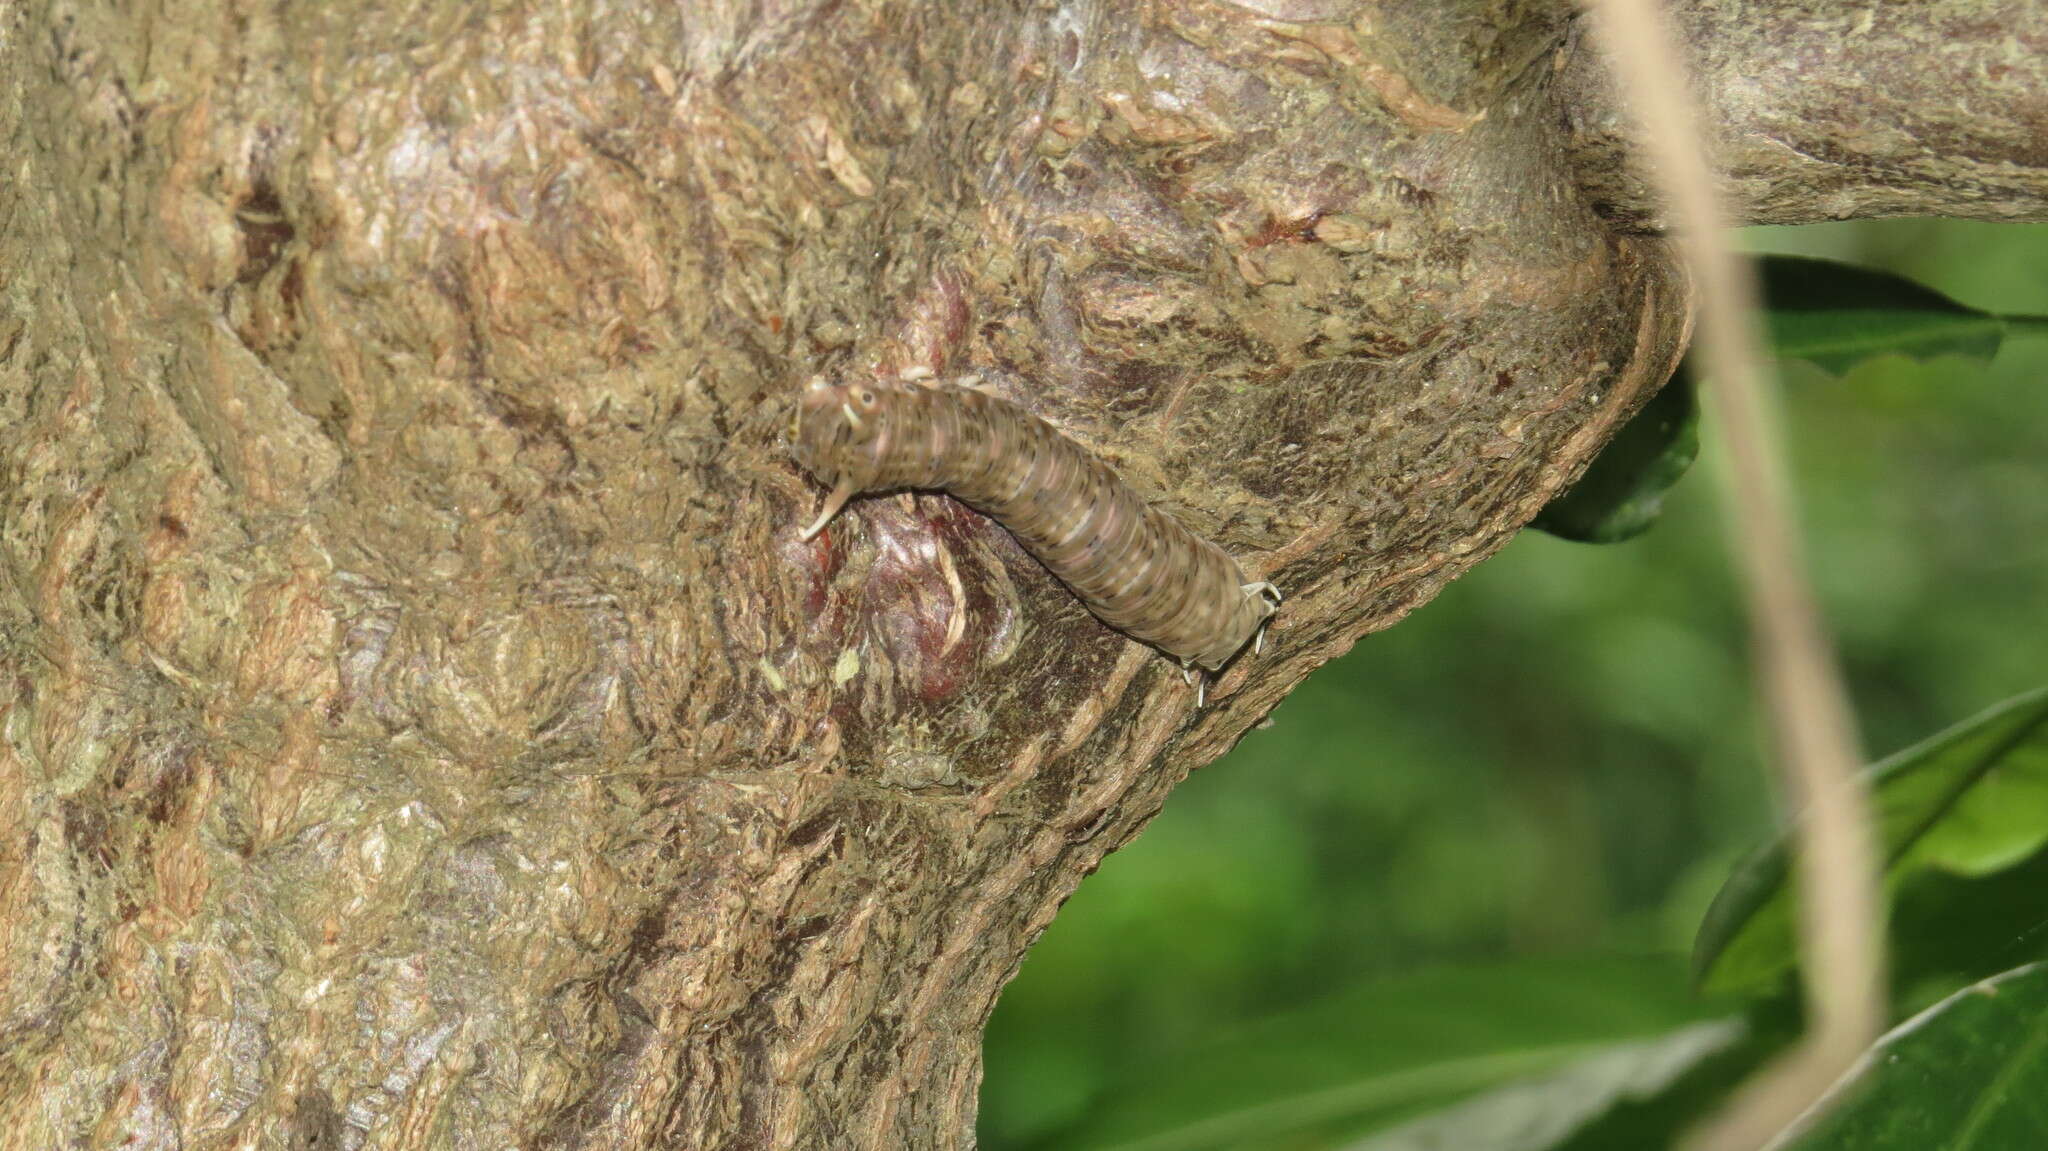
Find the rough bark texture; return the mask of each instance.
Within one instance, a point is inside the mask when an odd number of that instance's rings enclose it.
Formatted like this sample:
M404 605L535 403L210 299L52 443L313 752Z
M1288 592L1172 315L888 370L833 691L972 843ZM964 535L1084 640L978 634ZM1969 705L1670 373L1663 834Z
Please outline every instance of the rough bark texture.
M1416 606L1530 519L1670 371L1690 324L1685 280L1616 188L1608 98L1562 4L1532 0L1187 0L959 5L948 0L249 4L34 1L0 8L0 685L0 1148L949 1148L970 1145L980 1028L1002 984L1073 885L1317 665ZM777 438L807 375L916 367L981 371L1290 592L1264 657L1234 664L1199 713L1173 665L1101 626L992 525L940 496L864 501L814 545L795 538L815 500ZM2039 56L1919 76L1930 131L1872 161L1861 114L1816 115L1917 11L1980 47L2035 34L2041 4L1879 6L1861 57L1813 51L1796 83L1773 87L1750 32L1794 5L1700 4L1690 27L1727 83L1709 85L1731 125L1806 124L1794 150L1742 146L1760 215L1959 209L1947 172L1975 164L2000 214L2042 216L2041 151L1977 117L2041 118Z
M2048 195L2048 3L2043 0L1916 0L1906 3L1829 0L1693 0L1673 7L1695 57L1700 100L1710 111L1716 163L1727 173L1726 199L1750 223L1792 224L1851 218L1942 215L1987 220L2041 220ZM1606 71L1592 53L1574 54L1557 91L1574 124L1573 165L1581 187L1617 222L1649 228L1658 223L1658 207L1641 170L1631 167L1627 120L1612 101Z

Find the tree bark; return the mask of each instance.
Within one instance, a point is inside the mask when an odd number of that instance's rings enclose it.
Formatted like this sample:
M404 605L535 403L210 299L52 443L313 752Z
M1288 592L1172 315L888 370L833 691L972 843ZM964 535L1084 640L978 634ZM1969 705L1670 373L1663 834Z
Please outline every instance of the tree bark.
M1610 97L1564 3L1153 0L1105 4L693 0L688 5L37 1L0 10L0 246L0 1071L0 1148L946 1148L970 1146L981 1026L1002 984L1075 884L1314 668L1410 610L1513 535L1671 373L1691 322L1688 289L1623 166ZM862 500L814 544L796 535L817 500L778 438L809 374L965 370L1053 421L1289 594L1264 653L1228 668L1201 710L1174 665L1100 625L995 526L939 495ZM2041 3L1962 4L1917 5L1970 62L1891 89L1884 132L1846 110L1859 70L1923 33L1903 15L1873 17L1862 50L1744 72L1775 4L1687 9L1746 203L1761 219L1922 210L2043 218Z
M1716 163L1726 175L1726 201L1750 224L1795 224L1853 218L1947 216L1986 220L2041 220L2048 193L2048 5L2038 0L1925 0L1904 4L1844 4L1831 0L1693 0L1673 6L1696 63L1699 98L1709 111ZM1629 119L1613 97L1605 69L1593 53L1573 52L1559 85L1559 98L1573 124L1573 164L1582 189L1617 223L1654 229L1661 221L1649 184L1631 164Z

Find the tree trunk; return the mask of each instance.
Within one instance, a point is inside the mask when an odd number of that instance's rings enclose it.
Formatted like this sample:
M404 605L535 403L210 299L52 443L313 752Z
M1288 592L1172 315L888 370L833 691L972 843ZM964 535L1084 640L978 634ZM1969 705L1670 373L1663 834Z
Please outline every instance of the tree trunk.
M1532 0L1142 0L1133 3L697 0L680 5L28 0L0 9L0 268L0 1144L0 1148L966 1148L984 1023L997 992L1076 882L1309 673L1506 542L1672 371L1691 309L1570 4ZM2048 0L1879 6L1865 24L1822 29L1824 3L1697 3L1686 10L1742 200L1761 219L1923 211L2048 219ZM1238 660L1200 708L1174 665L1101 625L994 525L940 495L861 500L814 544L796 533L819 499L778 438L807 376L968 370L1050 420L1289 594L1262 655Z

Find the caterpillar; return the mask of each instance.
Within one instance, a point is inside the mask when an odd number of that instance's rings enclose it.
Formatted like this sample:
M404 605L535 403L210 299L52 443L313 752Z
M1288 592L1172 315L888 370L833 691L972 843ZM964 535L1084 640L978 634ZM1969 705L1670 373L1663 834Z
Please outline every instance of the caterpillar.
M1282 599L1271 582L1249 580L1231 555L1145 500L1102 461L1026 409L969 387L881 381L837 383L818 376L806 387L790 428L792 454L804 469L831 490L818 517L800 534L813 539L857 493L910 489L942 490L999 522L1103 622L1176 658L1191 680L1198 669L1217 671L1249 643L1262 650L1265 626Z

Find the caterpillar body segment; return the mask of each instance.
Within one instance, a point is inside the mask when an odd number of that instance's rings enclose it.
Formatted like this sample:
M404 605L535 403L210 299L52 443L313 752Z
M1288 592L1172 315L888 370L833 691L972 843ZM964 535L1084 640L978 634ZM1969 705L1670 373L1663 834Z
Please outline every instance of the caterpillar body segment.
M1102 621L1177 658L1186 669L1218 670L1249 643L1262 645L1264 628L1282 599L1274 584L1249 580L1232 556L1144 499L1103 462L1028 410L963 386L871 381L838 384L819 378L805 390L792 426L792 452L805 470L832 489L819 516L802 533L813 538L856 494L907 489L942 490L1001 523Z

